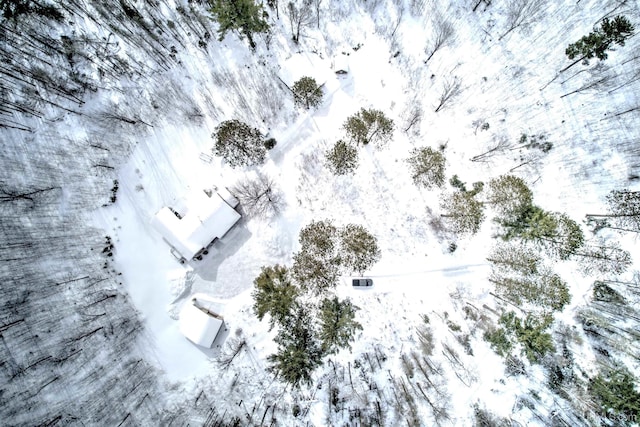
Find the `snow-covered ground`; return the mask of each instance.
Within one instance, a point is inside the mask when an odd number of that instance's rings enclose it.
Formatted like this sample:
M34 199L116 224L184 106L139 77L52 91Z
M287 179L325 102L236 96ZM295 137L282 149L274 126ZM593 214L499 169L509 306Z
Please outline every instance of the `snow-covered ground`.
M617 91L602 104L591 93L559 97L576 87L580 77L563 85L557 81L541 89L565 63L564 46L584 33L605 9L594 1L574 6L549 4L533 24L498 41L505 18L500 4L474 14L467 5L441 6L443 14L454 24L455 37L425 65L423 50L433 24L429 18L403 13L391 46L389 40L399 12L393 3L378 2L378 9L369 15L361 5L349 13L348 21L332 18L328 9L321 30L313 30L298 48L287 39L286 29L279 28L271 52L261 47L255 56L247 55L243 45L230 36L216 49L218 62L214 65L198 53L181 55L193 84L191 96L204 106L201 85L211 85L208 72L224 69L233 74L246 65L256 66L256 58L263 58L273 70L297 49L313 59L315 67L325 67L324 101L317 110L282 113L273 122L259 124L279 141L259 170L273 177L285 196L286 206L281 216L268 220L243 218L202 261L183 267L171 256L168 246L149 224L153 214L190 191L232 185L251 170L232 169L216 158L209 162L213 131L219 121L245 115L221 94L215 101L222 116L196 124L162 124L140 139L126 163L118 169L119 191L117 204L97 211L94 220L116 241L115 264L137 309L146 321L149 357L173 381L187 387L219 375L215 358L188 342L178 331L177 314L193 293L207 294L217 301L231 335L242 329L261 361L273 350L272 333L253 316L251 289L261 266L291 263L291 254L298 249L298 231L311 220L330 219L337 224L360 223L377 237L383 258L366 274L375 281L372 289L353 289L345 276L335 292L359 305L358 320L364 327L351 352L343 351L335 358L345 363L379 343L394 361L393 373L401 375L398 356L415 344L415 329L424 313L432 319L437 341L454 341L443 320L447 316L462 325L462 301L492 305L486 255L493 243L493 223L486 221L477 236L460 238L438 228L440 191L420 190L412 183L406 160L412 147L445 145L448 178L456 173L464 182L487 181L518 166L508 152L485 163L469 161L504 137L515 142L521 134L547 134L554 147L538 166L514 169L533 187L536 203L547 210L567 212L579 222L586 213L601 210L603 197L611 189L627 185L628 167L613 138L637 138L637 131L623 118L607 120L602 116L638 105L637 92ZM447 391L453 397L452 424L468 425L472 404L479 401L499 416L519 418L513 412L516 399L544 376L534 367L528 376L504 381L503 362L478 335L473 337L473 356L463 357L472 377L467 385L448 372ZM334 177L324 165L324 153L342 134L342 122L362 107L380 109L396 121L395 135L386 148L366 147L360 151L360 163L354 176ZM454 77L462 82L462 93L441 111L434 112L441 86ZM574 304L581 304L590 280L576 276L570 266L557 267L574 288ZM338 77L331 72L333 56L348 50L349 74ZM403 131L408 109L421 107L424 118L409 133ZM313 425L325 425L324 401L320 398L308 415ZM613 52L607 63L618 64L621 53ZM489 130L478 130L475 120L490 124ZM284 100L284 109L293 109L292 100ZM451 242L458 243L454 253L447 250ZM598 140L611 132L611 141ZM633 41L624 50L638 47Z

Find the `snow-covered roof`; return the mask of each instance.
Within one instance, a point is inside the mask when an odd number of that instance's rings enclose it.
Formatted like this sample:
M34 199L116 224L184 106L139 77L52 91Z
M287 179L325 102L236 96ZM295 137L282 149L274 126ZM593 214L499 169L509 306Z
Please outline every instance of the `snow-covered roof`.
M284 83L290 87L301 78L305 76L315 78L317 85L323 85L328 79L331 74L329 66L317 56L312 54L298 53L293 55L284 61L280 73L280 77Z
M188 260L192 259L200 250L206 247L216 238L222 238L240 218L240 214L225 202L221 196L214 192L210 197L202 191L196 191L186 198L177 211L181 214L182 218L178 218L168 206L163 208L152 218L152 224L168 243L173 247L184 257Z
M349 65L348 56L344 54L339 54L334 57L334 67L333 65L334 72L339 73L347 73L349 70Z
M195 301L185 303L180 313L179 322L179 330L185 337L195 344L207 348L211 347L219 331L223 324L222 318L206 312L197 306Z

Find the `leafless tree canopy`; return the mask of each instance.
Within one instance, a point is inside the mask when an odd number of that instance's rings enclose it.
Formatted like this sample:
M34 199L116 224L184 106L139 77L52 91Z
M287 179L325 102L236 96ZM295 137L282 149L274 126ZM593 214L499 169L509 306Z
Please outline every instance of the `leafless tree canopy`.
M433 20L433 32L431 40L428 43L425 50L427 57L424 62L426 64L433 56L436 52L445 46L450 42L455 33L453 25L449 22L440 14L436 14Z
M240 202L241 207L247 216L266 219L275 216L280 213L284 206L284 201L281 192L271 177L261 174L257 174L256 178L247 178L237 183L233 188L233 192Z
M545 0L512 0L508 2L506 28L504 33L498 37L501 41L503 38L514 30L520 27L525 27L535 22L540 16L543 13Z
M289 2L287 6L287 15L290 21L291 31L293 41L297 44L299 41L300 36L304 28L310 27L313 23L314 19L314 11L310 0L304 0L300 2ZM316 17L319 22L319 3L316 10Z
M439 97L439 103L435 110L437 112L444 108L447 104L461 93L461 80L457 77L452 78L454 79L449 79L444 82L441 93Z

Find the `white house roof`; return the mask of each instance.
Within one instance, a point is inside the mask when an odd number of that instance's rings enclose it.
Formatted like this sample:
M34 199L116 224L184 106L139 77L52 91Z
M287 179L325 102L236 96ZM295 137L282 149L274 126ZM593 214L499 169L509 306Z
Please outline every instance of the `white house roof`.
M195 305L195 302L187 302L181 310L179 320L179 330L185 337L195 344L207 348L211 347L223 323L222 317L216 317L207 313Z
M240 214L225 202L219 194L215 193L210 197L202 191L196 191L187 198L178 210L182 216L181 220L167 207L162 208L152 219L152 224L168 243L173 247L184 257L190 261L201 249L209 245L214 239L223 237L240 218Z
M334 70L336 73L341 72L348 72L349 70L349 58L347 55L343 54L339 54L334 57Z
M285 84L291 88L296 81L305 76L315 78L317 85L323 85L332 74L327 64L314 54L296 53L284 61L280 73L280 77Z

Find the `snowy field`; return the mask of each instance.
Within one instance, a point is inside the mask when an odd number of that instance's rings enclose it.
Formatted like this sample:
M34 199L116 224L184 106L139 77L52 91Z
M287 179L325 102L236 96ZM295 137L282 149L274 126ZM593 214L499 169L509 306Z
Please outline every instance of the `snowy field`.
M116 203L92 211L89 223L114 239L113 265L145 327L138 346L145 360L159 370L169 406L197 398L204 392L219 396L218 411L252 417L248 424L257 426L270 410L278 425L360 425L350 409L373 402L372 382L389 398L407 384L413 384L404 361L420 345L416 333L428 317L435 344L432 358L441 383L431 395L448 415L438 418L436 408L421 401L415 412L422 425L474 425L474 405L519 425L547 425L564 403L548 390L543 366L527 364L527 375L505 375L505 362L482 337L479 318L496 320L503 303L495 299L487 257L496 241L497 228L489 213L477 235L457 235L441 221L441 189L425 190L414 185L406 159L413 148L426 146L444 151L447 181L455 174L468 185L510 173L524 179L533 191L535 203L546 210L564 212L582 225L589 240L584 215L605 210L604 198L612 189L638 189L638 144L638 112L619 114L640 105L638 85L624 85L637 74L637 36L610 53L606 62L578 65L559 75L569 62L564 53L566 45L592 30L593 23L609 13L624 13L640 26L640 8L632 1L544 1L510 32L507 1L496 1L473 12L470 2L400 1L320 2L321 23L307 27L299 45L291 41L285 12L274 21L268 48L262 37L254 54L232 33L221 42L212 40L205 50L188 44L176 54L181 64L163 73L155 84L139 82L139 97L160 98L163 79L203 112L201 120L183 120L169 115L132 136L131 151L114 170L119 184ZM382 258L364 275L373 279L373 288L352 288L350 275L342 275L334 293L358 305L357 321L363 326L351 348L328 357L314 375L316 385L292 391L266 371L267 357L276 350L273 331L253 314L253 282L263 266L291 265L293 253L299 250L298 233L310 221L326 219L338 226L361 224L377 238ZM188 192L235 186L242 179L260 172L271 177L284 196L284 210L272 219L243 217L202 260L180 265L150 221L161 208L174 204ZM392 140L385 147L362 146L356 174L335 177L325 164L325 152L344 135L342 124L361 108L379 108L396 123ZM239 118L278 140L263 165L236 169L212 154L212 135L220 121ZM554 264L554 269L570 285L573 302L555 317L556 324L581 336L570 347L582 370L590 374L597 372L595 356L574 316L589 301L594 278L579 273L575 261ZM179 312L194 294L204 295L224 318L228 331L210 352L194 345L179 332ZM312 73L324 80L322 105L309 111L296 107L282 83ZM516 143L521 135L546 135L554 148L538 159L523 161L521 151L506 149L481 161L471 161L503 140ZM427 60L427 48L440 19L452 23L454 35ZM221 367L218 359L233 338L244 337L248 348L228 367ZM443 87L454 81L461 83L459 93L435 113ZM619 234L607 233L633 255L638 254L635 233ZM107 91L113 104L135 109L134 93ZM348 74L334 74L335 57L347 52ZM410 416L389 408L388 425ZM607 76L607 82L582 90L596 78ZM294 403L303 406L299 419L291 415ZM355 378L365 359L372 369ZM638 358L624 361L638 373ZM640 267L636 256L629 274ZM333 387L341 387L332 404ZM472 351L461 342L465 335Z

